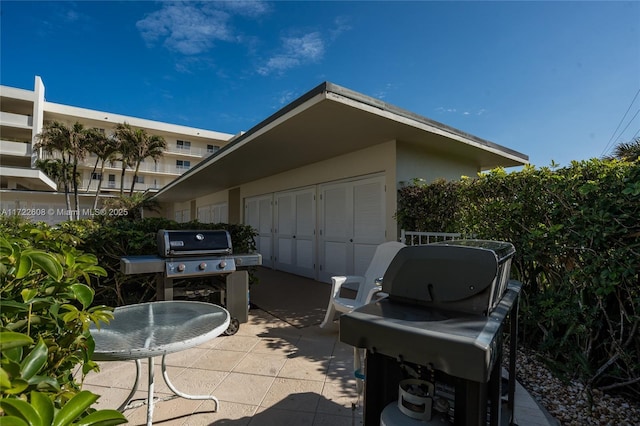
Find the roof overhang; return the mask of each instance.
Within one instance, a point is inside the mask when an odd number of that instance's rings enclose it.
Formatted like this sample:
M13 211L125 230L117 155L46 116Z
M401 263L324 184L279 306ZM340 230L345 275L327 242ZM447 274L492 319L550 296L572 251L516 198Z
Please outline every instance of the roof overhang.
M505 167L520 166L528 163L528 156L491 142L460 131L445 125L331 83L323 83L237 138L217 152L160 190L154 197L161 202L182 202L286 171L393 140L416 145L427 151L455 156L476 165L480 171L500 166Z

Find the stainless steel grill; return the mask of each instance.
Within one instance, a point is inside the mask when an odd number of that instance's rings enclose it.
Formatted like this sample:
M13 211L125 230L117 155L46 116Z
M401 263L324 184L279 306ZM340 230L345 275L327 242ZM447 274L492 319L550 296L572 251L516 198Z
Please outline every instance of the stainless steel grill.
M234 254L229 233L225 230L159 230L157 234L158 255L129 256L121 258L121 272L126 275L149 273L156 273L156 300L172 300L176 297L197 297L214 293L219 294L221 303L225 305L231 316L231 324L226 334L236 334L240 324L248 321L248 272L237 268L262 265L262 256L258 253ZM218 276L225 279L221 286L216 282L204 289L190 290L185 287L174 287L174 280Z
M456 240L420 246L405 247L399 251L383 277L383 290L388 297L344 315L340 318L340 341L366 350L365 410L364 419L366 425L413 424L408 422L394 424L395 411L403 412L408 410L399 394L407 394L400 385L409 380L418 380L425 384L420 388L425 402L422 407L434 407L422 420L430 424L481 425L498 425L512 418L515 383L513 373L509 375L507 404L503 407L501 373L503 330L506 318L510 317L511 330L509 371L514 372L517 323L517 304L521 284L509 280L510 266L515 250L510 243L478 240Z

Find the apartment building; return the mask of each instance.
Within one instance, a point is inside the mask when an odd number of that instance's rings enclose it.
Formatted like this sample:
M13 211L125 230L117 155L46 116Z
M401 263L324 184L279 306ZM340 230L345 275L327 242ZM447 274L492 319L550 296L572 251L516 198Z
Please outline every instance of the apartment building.
M66 219L64 192L50 177L35 167L37 159L46 154L32 149L46 122L58 121L70 126L79 121L86 128L96 128L109 134L120 123L129 123L132 127L146 130L148 134L161 136L167 141L167 149L158 161L148 159L141 164L134 188L135 192L159 190L229 142L234 135L209 130L194 128L49 102L45 97L45 87L40 77L36 75L33 90L0 86L0 211L5 214L22 214L36 220L54 224ZM98 184L100 168L95 169L97 156L88 156L79 169L81 175L80 194L81 216L89 215L92 207ZM204 222L226 221L226 206L213 204L191 212L188 208L175 212L175 220L186 221L197 218ZM106 164L99 198L118 195L120 190L121 164L118 160ZM127 168L124 178L124 190L129 191L135 171Z

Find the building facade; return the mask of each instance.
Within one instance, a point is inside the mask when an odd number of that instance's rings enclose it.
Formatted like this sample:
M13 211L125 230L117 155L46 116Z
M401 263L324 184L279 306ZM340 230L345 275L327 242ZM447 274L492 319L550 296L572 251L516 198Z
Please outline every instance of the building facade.
M136 128L144 129L148 134L162 136L167 144L167 148L158 162L148 158L140 166L134 188L136 192L157 190L166 185L224 146L232 139L233 135L209 130L194 128L49 102L45 97L45 87L40 77L36 75L33 90L27 90L0 85L0 210L6 214L18 214L28 216L35 220L54 224L66 219L64 192L52 179L36 167L36 160L46 155L33 148L46 122L59 121L70 127L78 121L86 128L95 128L106 133L112 132L119 123L127 123ZM98 184L100 167L95 168L98 157L89 155L80 165L80 216L86 216L90 214ZM118 160L106 163L100 194L101 198L118 195L120 191L121 164ZM226 221L226 207L222 203L199 211L201 221ZM124 178L124 191L129 192L134 176L134 170L127 169ZM176 211L174 218L179 221L191 220L191 211Z

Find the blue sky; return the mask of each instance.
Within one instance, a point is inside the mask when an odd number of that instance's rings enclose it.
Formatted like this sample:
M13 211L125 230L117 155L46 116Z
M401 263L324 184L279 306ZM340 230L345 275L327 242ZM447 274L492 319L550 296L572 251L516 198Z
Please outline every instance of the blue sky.
M531 164L541 166L599 157L616 143L640 136L640 95L633 101L640 88L640 2L290 2L169 2L135 1L17 2L1 1L0 84L32 90L35 74L43 77L48 101L235 134L246 130L323 81L327 80L530 155Z

